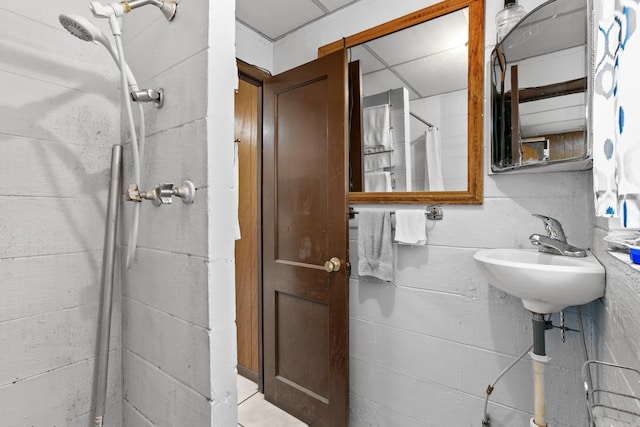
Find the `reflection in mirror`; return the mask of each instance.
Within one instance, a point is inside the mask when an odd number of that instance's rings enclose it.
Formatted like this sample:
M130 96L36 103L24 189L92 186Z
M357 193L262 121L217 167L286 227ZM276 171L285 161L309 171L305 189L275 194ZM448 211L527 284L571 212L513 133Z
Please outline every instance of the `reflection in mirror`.
M350 72L352 93L361 89L352 99L350 150L350 203L435 204L482 204L482 183L483 141L484 0L444 0L433 5L320 47L318 54L323 56L342 49L348 49L351 57ZM362 131L362 120L376 124L389 122L389 127L381 133L374 126ZM369 133L366 147L363 135Z
M467 189L467 132L468 7L350 48L350 61L360 61L362 77L362 168L351 168L362 172L352 176L352 188L364 192L463 191Z
M528 171L548 171L550 166L557 170L577 170L591 167L588 113L590 95L588 82L590 65L590 37L588 0L552 0L543 4L524 17L495 49L492 54L492 107L493 111L492 172L504 172L517 170Z

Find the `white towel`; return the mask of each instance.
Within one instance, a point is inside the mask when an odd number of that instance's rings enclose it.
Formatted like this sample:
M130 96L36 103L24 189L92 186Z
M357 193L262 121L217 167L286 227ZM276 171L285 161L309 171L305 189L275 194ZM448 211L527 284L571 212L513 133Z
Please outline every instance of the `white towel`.
M425 176L426 178L425 187L426 191L444 191L444 187L441 156L441 142L439 130L433 126L427 131L425 136L426 150L426 172Z
M358 274L361 276L373 276L385 281L393 281L393 251L391 231L391 220L389 211L360 209L358 223Z
M365 146L384 146L386 150L393 150L390 127L390 106L387 104L363 108L363 138Z
M417 246L426 244L427 239L426 234L426 214L424 210L412 209L404 209L402 210L397 210L395 216L396 216L395 239L398 243Z
M365 192L392 192L391 172L366 172L365 175Z
M393 164L391 152L386 151L377 153L367 154L364 155L364 168L365 172L369 172L391 167Z

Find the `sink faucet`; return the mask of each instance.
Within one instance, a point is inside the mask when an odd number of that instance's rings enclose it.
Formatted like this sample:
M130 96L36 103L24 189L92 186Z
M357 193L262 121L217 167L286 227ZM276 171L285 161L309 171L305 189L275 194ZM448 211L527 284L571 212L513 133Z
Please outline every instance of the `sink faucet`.
M568 243L562 226L558 220L544 215L536 214L532 215L539 218L543 221L547 236L545 236L538 234L532 234L529 238L532 244L538 246L540 252L563 255L563 256L580 257L586 257L586 250L584 249L573 246Z

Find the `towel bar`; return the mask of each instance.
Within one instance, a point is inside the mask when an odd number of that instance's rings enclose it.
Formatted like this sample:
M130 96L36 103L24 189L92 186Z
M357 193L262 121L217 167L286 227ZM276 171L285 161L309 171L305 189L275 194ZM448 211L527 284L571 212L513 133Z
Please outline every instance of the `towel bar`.
M427 219L432 220L443 220L443 215L442 206L433 206L427 206L425 212ZM352 207L349 207L348 218L353 220L359 212ZM390 215L395 215L395 211L390 211Z

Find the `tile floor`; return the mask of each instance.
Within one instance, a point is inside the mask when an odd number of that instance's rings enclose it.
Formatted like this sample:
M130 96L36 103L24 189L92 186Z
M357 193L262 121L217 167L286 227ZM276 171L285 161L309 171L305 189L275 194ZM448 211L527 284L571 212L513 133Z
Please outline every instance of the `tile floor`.
M264 395L258 392L257 384L239 375L237 376L238 398L238 425L241 427L308 427L306 424L265 400Z

